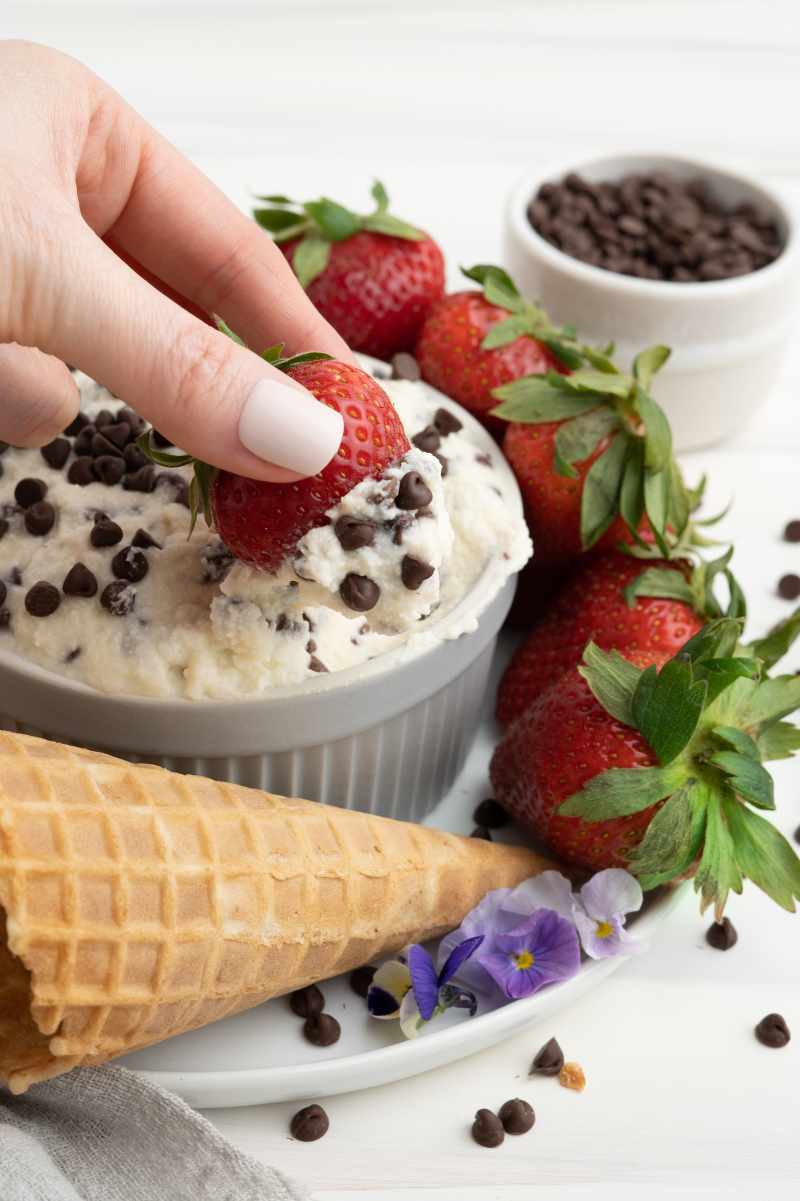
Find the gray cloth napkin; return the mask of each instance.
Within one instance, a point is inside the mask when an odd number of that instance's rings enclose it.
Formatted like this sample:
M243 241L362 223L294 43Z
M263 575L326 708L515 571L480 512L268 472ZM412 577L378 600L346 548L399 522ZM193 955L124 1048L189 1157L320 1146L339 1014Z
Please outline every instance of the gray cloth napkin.
M24 1096L14 1097L0 1087L0 1198L4 1201L307 1201L307 1193L277 1172L240 1153L219 1134L212 1125L179 1099L123 1068L106 1066L78 1070L34 1088Z

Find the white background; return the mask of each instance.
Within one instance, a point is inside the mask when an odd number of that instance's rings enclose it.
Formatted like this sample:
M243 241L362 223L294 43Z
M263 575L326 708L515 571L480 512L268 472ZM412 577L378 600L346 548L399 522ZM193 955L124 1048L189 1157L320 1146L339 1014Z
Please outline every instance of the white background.
M245 207L250 188L308 196L324 191L359 207L375 174L385 178L397 211L441 237L454 283L458 262L492 261L499 256L502 199L518 173L551 159L615 149L671 150L712 157L780 186L800 209L800 21L794 0L731 3L696 0L519 0L348 0L241 3L162 2L28 3L0 0L0 36L23 36L61 47L87 62ZM729 907L741 941L727 956L707 949L693 897L689 897L657 945L552 1024L433 1075L328 1102L332 1130L322 1142L306 1146L287 1139L290 1105L209 1114L237 1146L306 1180L325 1201L358 1195L396 1201L512 1201L613 1196L622 1199L744 1195L789 1196L800 1179L798 1076L800 1045L800 963L797 922L752 891ZM738 570L751 598L752 630L758 631L787 610L773 595L777 575L800 568L800 549L780 542L782 524L800 513L798 388L800 351L792 348L782 388L771 397L760 421L723 449L686 458L690 477L707 467L714 474L713 498L737 497L727 529L736 538ZM474 1146L466 1133L474 1110L518 1094L531 1100L539 1114L535 1132L491 1152ZM582 1096L525 1076L533 1052L554 1032L590 1081ZM784 1012L796 1036L785 1051L765 1051L752 1038L753 1023L771 1009ZM788 832L800 822L800 772L783 764L777 774L781 826Z

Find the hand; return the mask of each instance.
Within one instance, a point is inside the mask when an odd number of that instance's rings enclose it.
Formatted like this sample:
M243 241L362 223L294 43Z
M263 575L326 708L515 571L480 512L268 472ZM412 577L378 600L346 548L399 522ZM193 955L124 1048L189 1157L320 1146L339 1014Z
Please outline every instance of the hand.
M252 478L283 481L317 473L334 456L342 435L342 418L286 376L212 327L204 314L218 314L255 350L283 341L288 353L314 349L351 362L349 349L312 306L278 248L208 180L127 105L110 87L73 59L50 49L22 42L0 42L0 437L18 446L40 446L53 439L76 415L80 395L65 363L74 364L109 387L183 449L208 462Z

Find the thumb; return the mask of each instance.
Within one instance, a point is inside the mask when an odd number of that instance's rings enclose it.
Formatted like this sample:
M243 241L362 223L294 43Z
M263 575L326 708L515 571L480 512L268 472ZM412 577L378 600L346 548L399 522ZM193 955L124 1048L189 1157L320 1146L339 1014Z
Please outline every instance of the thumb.
M116 256L79 218L62 237L60 258L49 276L46 302L26 306L39 328L24 332L23 340L77 366L104 384L167 435L175 445L202 460L251 478L280 482L316 474L334 457L342 438L343 418L278 369L189 313L152 287Z

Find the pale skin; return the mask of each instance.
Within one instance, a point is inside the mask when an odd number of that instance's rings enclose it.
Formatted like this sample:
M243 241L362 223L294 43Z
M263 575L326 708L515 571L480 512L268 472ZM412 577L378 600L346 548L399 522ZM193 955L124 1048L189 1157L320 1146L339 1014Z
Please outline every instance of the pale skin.
M78 390L65 362L78 367L110 388L181 447L201 459L252 478L281 482L319 471L337 451L342 419L252 352L239 347L202 317L217 313L255 350L283 341L288 353L317 349L349 363L354 359L340 337L312 306L276 245L205 177L104 82L75 60L48 48L17 41L0 42L0 440L22 447L42 447L73 420L79 405ZM270 446L280 450L277 463L269 459Z

